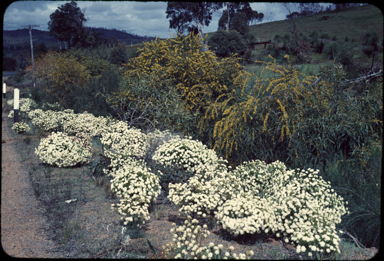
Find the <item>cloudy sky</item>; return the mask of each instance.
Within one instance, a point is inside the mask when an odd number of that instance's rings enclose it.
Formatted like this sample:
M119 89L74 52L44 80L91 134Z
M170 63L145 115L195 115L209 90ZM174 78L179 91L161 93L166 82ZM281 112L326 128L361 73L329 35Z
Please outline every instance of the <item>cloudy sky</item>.
M140 2L132 1L120 1L116 2L110 1L76 1L77 5L82 11L87 19L86 26L93 27L101 27L109 29L113 28L142 36L158 36L162 38L168 38L173 37L169 31L169 21L166 17L167 2L158 2L144 1ZM15 1L8 6L3 15L3 30L13 30L20 29L22 25L40 25L39 30L48 30L49 16L60 6L71 1ZM250 4L253 10L264 13L265 17L263 22L279 20L284 20L288 13L285 7L280 3L256 2ZM219 18L223 9L221 9L215 13L209 26L204 28L204 33L213 32L217 30ZM175 29L170 31L175 34ZM297 10L293 7L292 12Z

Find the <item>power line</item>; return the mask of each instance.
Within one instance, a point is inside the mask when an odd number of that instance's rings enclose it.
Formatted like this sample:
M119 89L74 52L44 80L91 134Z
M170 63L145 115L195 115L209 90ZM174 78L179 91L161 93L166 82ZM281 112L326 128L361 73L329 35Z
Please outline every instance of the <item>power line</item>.
M35 69L34 62L33 47L32 32L32 28L35 27L40 27L40 25L25 25L20 27L25 28L29 28L30 41L31 49L32 66L33 73L32 82L34 88L35 86L35 72L34 74Z

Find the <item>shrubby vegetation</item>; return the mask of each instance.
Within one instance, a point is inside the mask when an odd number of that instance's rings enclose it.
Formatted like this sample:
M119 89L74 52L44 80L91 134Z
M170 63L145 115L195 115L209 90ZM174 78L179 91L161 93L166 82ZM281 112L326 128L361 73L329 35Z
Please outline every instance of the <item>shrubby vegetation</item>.
M233 54L238 55L243 58L247 50L247 45L245 41L238 31L229 31L229 32L222 30L217 31L209 40L208 44L210 48L216 55L218 57L222 58L229 57Z
M273 58L259 63L263 68L261 75L257 76L245 72L238 59L233 56L219 60L213 52L201 52L199 39L191 35L148 43L118 71L114 65L101 59L85 55L80 51L72 51L65 54L47 53L37 66L40 74L40 90L31 94L42 109L26 109L33 125L48 131L67 132L59 138L65 142L86 154L86 142L79 143L67 136L85 132L92 138L100 137L104 156L110 160L104 170L112 180L113 190L123 198L117 208L122 215L126 215L125 222L139 224L148 219L147 207L156 197L161 187L172 202L180 206L180 213L194 217L214 216L220 225L234 235L261 233L274 235L297 246L297 252L312 255L338 252L339 226L344 230L357 232L359 240L368 245L379 245L380 214L382 139L382 79L353 84L345 81L350 65L349 54L337 55L339 63L320 67L319 78L301 73L289 63L289 56L285 55L287 65L278 65ZM198 256L195 248L178 241L171 249L178 257ZM219 248L212 247L209 253L200 248L201 256L223 256ZM41 143L52 151L62 146L52 140ZM65 166L61 163L41 155L41 159L49 164ZM351 214L347 215L344 200L348 201ZM175 140L173 132L184 134ZM369 217L369 222L363 222L362 216ZM53 90L44 96L44 89ZM69 164L87 162L78 160ZM55 66L56 60L63 67ZM84 97L91 98L85 102Z
M89 162L90 158L92 155L92 151L89 150L89 146L84 147L84 144L88 143L85 141L80 142L85 136L79 136L79 140L74 140L66 134L61 132L52 132L48 138L42 139L39 145L35 150L36 155L45 163L55 166L60 167L67 167Z

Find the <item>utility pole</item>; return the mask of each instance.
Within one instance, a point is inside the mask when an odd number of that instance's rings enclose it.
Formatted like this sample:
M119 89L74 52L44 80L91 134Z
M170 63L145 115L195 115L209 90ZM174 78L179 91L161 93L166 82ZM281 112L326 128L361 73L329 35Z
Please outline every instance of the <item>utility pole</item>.
M34 70L35 72L34 62L33 47L32 32L32 28L35 27L41 27L38 25L28 25L24 26L20 26L23 28L29 28L30 42L31 47L31 51L32 65L33 73L32 82L34 88L35 86L35 74Z

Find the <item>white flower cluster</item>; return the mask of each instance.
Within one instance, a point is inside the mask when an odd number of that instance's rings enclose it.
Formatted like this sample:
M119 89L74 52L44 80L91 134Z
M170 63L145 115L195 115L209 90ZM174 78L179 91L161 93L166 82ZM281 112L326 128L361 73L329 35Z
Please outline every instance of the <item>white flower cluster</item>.
M190 137L186 139L175 138L159 146L154 155L152 159L165 166L179 167L182 170L187 171L193 173L201 173L205 172L208 166L218 166L218 158L214 150L208 149L202 142L194 140Z
M174 234L173 242L169 243L166 250L168 252L172 251L175 259L245 259L249 259L254 254L252 250L247 252L246 254L241 253L237 254L231 252L235 249L230 245L229 250L224 253L224 246L220 244L216 246L212 241L208 246L200 246L203 239L207 237L210 233L207 229L207 225L200 226L199 221L188 216L184 226L176 227L175 223L172 224L173 228L169 231Z
M122 133L128 130L131 127L125 122L114 119L108 118L108 122L106 132L111 133Z
M13 124L12 129L13 130L20 134L21 134L30 130L30 128L27 123L21 122L17 122Z
M32 110L32 109L37 107L37 103L33 100L29 98L20 98L19 101L19 111L28 113L28 112ZM8 105L12 107L13 109L14 101L13 99L9 99L11 100L7 100Z
M63 126L63 130L70 135L74 135L79 132L85 132L89 133L92 137L101 136L101 134L106 132L107 130L108 132L108 119L102 116L98 117L95 117L94 115L87 112L82 112L84 113L77 114L71 119L65 122Z
M121 133L116 132L110 133L103 133L100 140L104 148L104 156L111 158L110 170L104 169L104 172L108 175L113 175L114 171L131 161L132 157L142 157L145 155L147 147L146 135L139 130L133 127L129 128L127 127L125 131Z
M111 175L115 178L111 182L111 187L112 191L116 192L116 195L122 198L116 206L120 215L123 215L122 219L125 220L124 224L132 223L136 223L140 226L139 222L145 223L149 218L148 208L151 201L157 198L160 193L159 178L158 176L150 172L150 170L145 167L143 163L135 160L131 160L131 164L126 164L122 166ZM112 203L112 210L115 206Z
M217 213L215 216L218 221L222 224L223 228L235 236L244 234L245 233L251 234L265 232L267 233L271 228L271 227L276 228L277 224L276 223L273 209L266 198L254 197L245 197L242 196L226 201L223 205L218 207Z
M8 113L8 118L14 118L14 110L10 110L9 115Z
M31 111L28 115L28 117L32 118L32 124L47 131L61 131L64 124L75 117L74 111L70 109L67 109L63 111L54 111L50 110L44 111L37 109L38 110Z
M284 164L278 161L268 164L258 160L246 162L232 171L227 171L223 168L213 168L209 171L195 175L183 184L170 184L169 200L180 206L180 212L187 214L195 214L205 216L214 212L215 217L224 228L234 235L259 232L267 233L271 231L286 242L291 242L297 245L297 252L306 252L311 256L313 251L324 253L329 253L333 251L339 251L338 245L340 240L336 233L336 224L341 223L341 216L348 212L344 205L343 199L334 192L329 183L325 182L318 174L318 170L288 170Z
M80 145L79 143L72 141L71 137L67 136L67 134L60 132L56 133L52 132L51 135L46 138L41 140L39 146L35 150L35 154L45 163L59 167L65 167L72 166L76 165L80 163L88 163L91 156L92 156L92 152L85 148Z
M22 117L24 112L25 113L28 114L32 109L33 108L37 107L37 105L35 101L29 98L21 98L19 101L19 107L20 117ZM8 115L9 118L14 118L14 110L12 109ZM11 100L7 100L7 103L12 107L13 107L14 101L12 98Z
M190 178L187 183L169 184L169 189L170 187L168 198L175 204L180 206L180 212L186 215L204 215L213 214L217 209L217 207L240 193L242 185L240 180L230 172L228 172L225 163L228 163L224 160L220 159L217 166L211 165L207 167L205 173L199 173Z
M41 109L37 109L33 110L32 109L29 113L28 111L28 118L32 120L32 119L37 118L43 115L44 113L45 112Z

